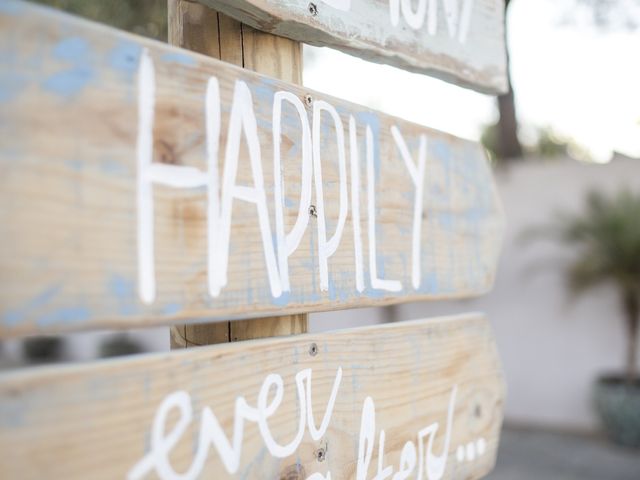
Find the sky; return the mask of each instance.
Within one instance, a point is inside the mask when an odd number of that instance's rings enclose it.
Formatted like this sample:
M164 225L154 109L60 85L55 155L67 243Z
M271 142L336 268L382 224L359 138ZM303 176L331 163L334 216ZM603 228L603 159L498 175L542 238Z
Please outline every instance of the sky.
M593 161L608 161L613 151L640 158L640 29L634 31L614 26L608 30L596 29L587 17L587 12L571 7L571 0L513 0L508 17L508 39L512 62L512 76L523 139L532 139L536 128L549 128L558 135L572 140L586 150ZM307 87L380 110L402 118L477 141L484 125L495 122L497 115L494 98L422 75L409 73L392 67L370 63L330 49L305 46L305 69L304 82ZM640 6L633 0L618 0L627 4L622 10L624 17L640 19ZM390 89L391 84L404 87Z

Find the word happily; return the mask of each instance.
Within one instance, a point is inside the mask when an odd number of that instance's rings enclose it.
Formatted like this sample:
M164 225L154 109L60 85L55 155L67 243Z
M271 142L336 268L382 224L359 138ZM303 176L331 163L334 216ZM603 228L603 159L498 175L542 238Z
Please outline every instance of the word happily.
M264 444L271 456L282 459L295 454L307 431L314 441L320 441L326 433L330 423L342 379L342 368L338 368L320 426L316 426L312 409L312 369L305 369L298 372L295 377L298 403L298 415L297 432L288 444L280 444L275 440L269 425L269 418L275 414L282 402L284 391L283 378L277 374L269 374L264 380L259 391L256 406L251 406L243 396L236 397L232 439L226 436L215 413L206 405L200 413L200 428L193 461L186 472L179 473L174 470L169 460L172 449L176 446L193 420L193 409L190 395L184 391L176 391L167 396L157 409L152 426L149 452L128 471L128 480L141 479L153 471L163 480L179 479L184 480L197 479L203 472L210 447L216 448L227 474L235 474L240 470L245 422L257 423ZM400 456L399 464L384 466L383 459L385 452L385 432L382 428L378 433L377 468L375 479L403 480L411 477L420 480L439 480L444 476L450 448L457 389L454 385L449 399L442 451L437 455L433 450L434 440L442 426L437 421L417 430L415 440L407 440L404 444ZM375 401L367 395L362 406L356 465L356 480L367 480L376 440ZM306 480L331 480L331 471L325 474L313 473ZM178 412L178 419L170 432L165 431L171 413ZM485 452L483 439L477 451L478 456ZM466 457L472 461L471 453Z
M272 106L273 194L275 225L271 224L268 208L257 122L251 90L243 80L236 80L227 129L223 171L219 172L218 161L221 131L221 106L219 82L216 77L209 77L205 95L207 160L207 171L192 167L153 162L153 134L155 99L155 77L153 61L146 51L141 56L139 72L137 163L137 243L139 278L139 295L144 302L152 303L155 298L154 211L153 184L183 189L205 188L207 193L207 223L208 293L217 298L228 282L228 269L233 205L234 201L244 201L255 205L271 296L277 298L291 290L288 259L297 250L309 222L312 191L315 187L317 226L317 248L320 291L329 290L329 260L336 252L341 242L350 206L352 223L355 285L358 292L365 290L364 260L360 205L360 156L357 139L359 126L352 114L346 129L335 107L325 100L314 100L311 123L302 101L297 95L283 90L275 92ZM282 111L284 103L291 105L298 113L301 151L300 203L294 227L286 233L284 225L284 183L281 166L281 133ZM427 152L427 135L420 135L418 151L412 154L398 126L392 124L390 131L410 178L414 191L412 240L412 286L417 290L421 284L421 236L423 216L423 198ZM401 281L383 278L378 274L374 148L374 135L368 123L365 128L366 150L364 157L366 164L368 267L370 288L391 292L400 292L403 288ZM321 147L326 140L321 125L323 115L329 115L336 136L339 177L339 212L334 233L328 234L323 185ZM253 185L236 184L241 143L244 139L248 152ZM347 159L351 175L347 177ZM345 139L349 139L349 156Z

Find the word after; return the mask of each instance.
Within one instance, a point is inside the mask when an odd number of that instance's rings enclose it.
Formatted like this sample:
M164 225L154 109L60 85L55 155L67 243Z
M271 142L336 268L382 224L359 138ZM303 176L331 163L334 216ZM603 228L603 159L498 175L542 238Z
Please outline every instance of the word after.
M0 410L0 478L33 479L47 477L72 480L81 478L142 480L151 478L193 480L200 478L232 479L297 478L316 480L338 479L441 480L480 478L492 469L495 461L502 418L504 383L488 321L476 315L393 324L317 335L305 335L252 342L250 348L239 343L203 347L180 352L11 375L0 376L0 401L7 407ZM49 454L54 443L57 455Z

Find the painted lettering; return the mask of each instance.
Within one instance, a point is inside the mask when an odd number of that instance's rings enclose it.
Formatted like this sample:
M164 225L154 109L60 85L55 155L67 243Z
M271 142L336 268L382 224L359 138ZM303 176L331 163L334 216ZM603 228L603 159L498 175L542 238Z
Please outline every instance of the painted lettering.
M312 121L300 98L288 91L275 91L272 108L274 233L272 228L264 176L259 132L251 90L243 80L235 81L227 126L223 165L219 168L222 118L221 94L218 79L211 77L207 82L205 100L206 170L189 166L153 162L153 135L155 100L155 77L153 61L145 50L140 61L138 82L137 193L138 294L144 303L153 304L156 295L153 185L189 190L205 188L207 193L207 286L210 297L217 298L227 285L234 202L243 201L254 205L271 297L277 298L290 291L289 258L298 248L309 224L309 207L315 202L317 215L317 252L320 291L329 291L330 268L329 262L340 246L350 208L353 232L355 290L360 294L365 291L361 196L364 189L366 198L369 281L372 289L399 293L404 287L399 280L386 279L379 266L382 258L377 250L376 198L379 138L375 138L370 123L364 123L364 166L360 160L358 129L354 115L349 115L348 128L350 180L348 176L345 130L341 116L332 104L322 100L313 101ZM427 137L420 134L418 152L411 152L398 127L392 126L391 133L411 180L414 192L411 281L415 290L421 286L421 254L423 202L427 148ZM300 195L295 222L288 233L285 228L285 186L282 150L284 108L294 109L299 124L297 158L300 168ZM334 219L335 232L327 232L328 223L323 174L322 148L329 139L335 136L335 162L338 168L338 216ZM238 184L237 179L242 141L248 152L246 167L251 174L250 185ZM366 182L361 182L361 168L365 169Z
M274 177L274 195L278 262L283 291L290 291L288 257L293 254L299 245L309 221L308 207L311 203L312 159L312 143L309 122L304 106L298 97L289 92L280 91L275 94L273 104L273 123ZM284 193L283 176L281 162L281 126L282 106L285 101L294 106L300 120L302 145L301 160L301 189L298 214L295 224L290 233L285 234L284 227Z
M427 139L425 135L420 135L420 144L417 164L412 160L410 152L398 127L392 125L391 132L393 137L400 152L401 156L410 175L415 188L414 199L413 231L412 240L412 284L415 289L419 289L421 282L421 239L423 208L423 198L427 150Z
M438 7L441 3L449 36L462 44L466 42L473 12L474 0L439 0L389 0L389 12L391 25L398 28L401 18L412 30L420 30L427 21L427 32L432 36L438 35L439 21Z
M348 204L346 170L346 160L344 134L342 120L333 106L327 102L320 100L316 100L313 107L313 158L317 208L318 242L318 249L320 280L320 288L323 292L329 289L328 259L336 252L341 239L348 211ZM322 112L327 112L330 116L335 129L339 172L339 214L335 232L327 241L326 222L326 216L323 189L321 153L322 138L321 134Z

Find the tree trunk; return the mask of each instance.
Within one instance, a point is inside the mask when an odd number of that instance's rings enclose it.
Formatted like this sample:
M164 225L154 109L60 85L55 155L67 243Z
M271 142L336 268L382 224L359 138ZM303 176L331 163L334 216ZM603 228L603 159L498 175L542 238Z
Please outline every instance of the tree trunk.
M640 328L640 299L636 292L627 292L624 298L624 306L627 323L627 339L628 343L627 352L626 378L628 384L632 384L638 379L637 364L638 342L638 335Z
M517 119L514 93L511 82L509 49L507 45L507 70L508 92L498 97L498 104L499 116L497 132L497 149L496 153L499 158L503 160L521 159L523 155L522 147L518 137L518 124ZM510 0L506 1L506 9L509 6ZM505 36L507 27L505 23Z

